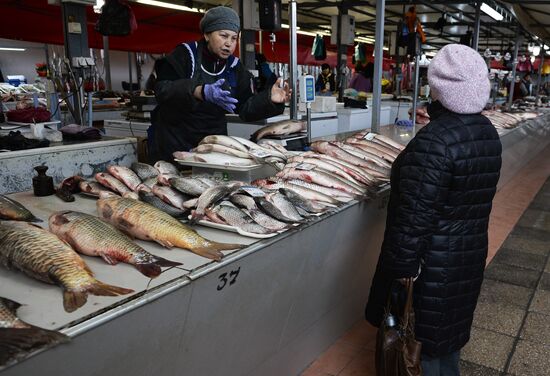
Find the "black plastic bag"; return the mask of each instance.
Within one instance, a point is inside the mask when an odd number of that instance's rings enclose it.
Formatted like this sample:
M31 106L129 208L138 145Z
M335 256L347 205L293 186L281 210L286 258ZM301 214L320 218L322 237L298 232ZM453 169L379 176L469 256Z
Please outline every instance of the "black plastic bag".
M134 32L137 28L137 24L134 13L126 1L120 0L106 0L101 9L102 12L95 26L95 30L101 34L107 36L126 36Z

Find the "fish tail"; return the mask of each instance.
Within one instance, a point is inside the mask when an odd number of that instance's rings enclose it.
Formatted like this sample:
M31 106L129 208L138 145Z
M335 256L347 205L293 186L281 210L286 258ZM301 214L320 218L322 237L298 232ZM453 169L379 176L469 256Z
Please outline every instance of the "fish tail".
M86 303L88 294L103 296L113 296L124 295L133 292L134 290L124 288L103 283L94 279L91 283L84 287L70 288L66 289L63 294L63 301L64 307L67 312L72 312Z
M160 275L162 271L161 272L161 267L170 267L179 266L183 264L179 262L175 262L158 257L153 258L153 259L146 262L138 263L135 266L141 273L150 278L154 278Z
M195 253L207 258L212 259L216 261L221 261L223 255L221 251L242 249L246 245L238 244L232 244L224 243L210 242L210 246L200 247L195 247L191 250Z
M33 217L29 219L29 222L34 222L36 223L43 222L43 220L39 218L33 216Z
M42 347L49 346L59 343L67 342L70 338L61 333L36 327L32 327L30 328L0 328L0 365L4 365L10 361L14 360Z

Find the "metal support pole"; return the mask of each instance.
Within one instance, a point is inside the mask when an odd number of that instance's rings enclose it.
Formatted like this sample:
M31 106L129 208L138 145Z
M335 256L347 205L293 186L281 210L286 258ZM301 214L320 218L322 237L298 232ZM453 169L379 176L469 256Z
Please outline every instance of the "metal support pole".
M131 93L133 84L132 69L132 53L130 52L128 52L128 56L129 72L129 90Z
M103 58L105 74L106 89L108 90L112 90L111 76L110 63L109 36L103 36L103 42L104 58Z
M312 137L311 120L311 103L309 102L306 103L307 123L307 144L310 145L312 141Z
M515 84L516 72L518 61L518 53L520 41L520 26L518 25L517 24L514 53L513 60L512 66L513 64L512 75L510 85L508 104L508 107L511 107L513 100L514 88Z
M542 70L544 66L544 59L546 52L543 46L541 46L541 50L540 54L541 56L541 60L539 66L537 82L536 87L535 95L536 99L535 100L535 105L538 101L539 97L541 80L542 76Z
M289 84L292 94L290 101L290 117L294 120L298 120L297 105L297 31L297 5L296 0L289 0L289 31L290 51Z
M92 96L92 92L88 92L88 99L87 103L88 109L88 126L91 127L93 126L93 111Z
M413 104L412 113L413 131L413 133L416 125L416 114L418 98L419 84L419 65L420 57L418 53L415 57L415 70L414 85Z
M259 43L259 53L263 54L264 53L263 36L263 31L261 30L260 29L258 33Z
M376 0L376 16L375 39L375 45L374 50L375 54L374 59L374 72L373 93L372 106L373 104L372 115L371 130L376 133L380 131L380 117L381 99L382 89L381 82L382 78L383 60L384 29L385 0Z
M481 2L477 2L476 5L475 19L474 32L473 39L472 48L477 51L478 49L479 44L480 24L480 12Z
M336 62L337 82L336 82L338 93L338 102L343 102L343 93L345 89L344 70L347 65L347 45L343 44L342 41L343 30L342 16L348 14L348 8L338 7L337 28L337 64Z

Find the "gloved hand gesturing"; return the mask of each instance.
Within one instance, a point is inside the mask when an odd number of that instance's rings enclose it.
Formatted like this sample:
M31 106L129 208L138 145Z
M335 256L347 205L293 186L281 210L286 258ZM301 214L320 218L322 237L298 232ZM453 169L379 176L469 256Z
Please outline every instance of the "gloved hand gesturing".
M222 87L225 82L225 79L221 79L212 84L207 84L203 86L203 94L204 100L210 102L219 106L230 113L234 113L238 100L232 97L231 96L231 92L223 89Z

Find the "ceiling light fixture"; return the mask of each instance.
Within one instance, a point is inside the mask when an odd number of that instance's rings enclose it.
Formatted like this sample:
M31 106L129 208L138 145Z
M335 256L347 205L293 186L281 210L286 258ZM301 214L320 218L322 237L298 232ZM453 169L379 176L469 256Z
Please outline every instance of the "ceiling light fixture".
M487 4L486 3L482 3L480 10L482 11L489 16L497 21L499 21L503 20L503 15L501 14L496 10Z
M0 51L26 51L26 49L25 48L21 48L5 47L0 47Z
M291 27L287 24L283 24L282 22L281 27L283 28L288 29ZM296 30L300 30L300 27L299 26L295 27L298 29Z
M196 13L200 13L200 10L196 8L192 8L185 6L161 1L153 0L135 0L135 2L140 4L160 7L178 10Z

